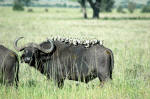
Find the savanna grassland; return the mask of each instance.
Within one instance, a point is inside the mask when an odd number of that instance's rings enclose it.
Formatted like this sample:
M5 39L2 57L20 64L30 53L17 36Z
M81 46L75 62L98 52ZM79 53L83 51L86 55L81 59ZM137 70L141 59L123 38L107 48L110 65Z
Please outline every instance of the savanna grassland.
M51 8L49 8L49 12L45 12L43 8L33 8L34 12L27 12L26 10L23 12L12 11L12 8L4 7L0 7L0 44L4 45L9 48L15 51L13 45L13 41L18 37L23 36L26 38L19 42L19 46L23 45L29 42L34 42L39 43L49 38L56 37L56 36L73 38L86 39L93 39L104 40L104 46L108 47L113 51L114 55L115 64L113 72L113 80L106 83L103 88L99 87L100 81L96 79L92 81L87 84L81 83L77 86L76 85L77 82L73 81L66 80L64 88L62 89L57 88L52 81L48 81L45 76L41 74L33 68L30 67L26 64L20 62L20 71L19 76L20 80L18 90L13 87L6 87L2 85L0 87L0 99L58 99L56 98L63 99L121 99L150 99L150 19L144 19L150 17L150 14L143 14L138 11L132 14L128 13L124 14L119 14L115 12L109 13L101 13L100 16L103 19L93 19L89 18L86 20L82 18L82 14L80 9ZM143 17L145 18L138 20L133 19L129 20L121 17L131 18L129 17ZM88 10L89 16L90 17L92 16L91 10ZM114 20L110 17L115 17L115 20ZM17 52L19 56L22 54Z

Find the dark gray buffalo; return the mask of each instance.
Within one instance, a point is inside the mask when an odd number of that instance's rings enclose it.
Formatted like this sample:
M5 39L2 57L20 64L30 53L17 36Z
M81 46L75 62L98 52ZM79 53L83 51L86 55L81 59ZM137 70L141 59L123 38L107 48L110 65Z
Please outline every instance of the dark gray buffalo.
M20 47L17 46L18 39L19 40L23 38L24 37L19 37L21 38L16 39L14 43L14 46L17 51L24 51L21 57L22 61L29 64L31 66L32 66L41 72L41 73L46 75L49 79L53 79L58 85L58 87L63 87L65 78L67 78L71 80L79 81L87 83L91 80L97 77L100 79L102 85L105 80L112 79L112 72L114 65L114 59L113 54L111 50L98 43L94 43L89 47L85 47L84 44L73 45L75 44L68 42L68 38L66 42L64 41L66 40L55 40L53 41L48 39L48 40L40 44L30 43L24 46Z
M2 83L8 85L12 85L14 82L15 80L16 86L18 86L18 82L19 80L18 76L19 68L19 63L18 58L16 53L10 50L2 45L0 45L0 83Z

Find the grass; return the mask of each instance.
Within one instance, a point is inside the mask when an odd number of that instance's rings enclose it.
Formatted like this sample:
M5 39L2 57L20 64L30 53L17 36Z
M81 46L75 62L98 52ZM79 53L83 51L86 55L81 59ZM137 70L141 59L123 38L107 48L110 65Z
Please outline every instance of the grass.
M18 37L23 36L26 38L19 43L20 46L29 42L34 42L39 43L47 39L47 37L50 38L58 36L65 37L85 39L95 39L104 40L104 45L109 48L113 50L115 60L115 64L113 72L113 80L106 83L103 88L99 87L99 81L100 80L96 79L88 83L90 84L79 83L79 86L75 86L77 82L73 81L66 80L65 85L63 89L58 89L52 81L48 81L45 76L41 75L39 72L25 64L20 63L20 71L19 75L20 79L18 91L13 87L8 87L8 88L3 85L0 86L0 99L49 99L71 99L69 98L78 99L99 99L103 98L108 99L149 99L150 97L150 34L150 20L132 20L128 19L114 20L103 20L104 16L109 18L113 17L117 18L126 17L150 17L150 14L142 14L137 11L132 14L119 14L115 12L109 13L104 13L100 14L101 19L88 19L86 20L82 18L82 14L79 9L50 8L48 13L44 12L44 8L33 8L34 12L30 13L26 11L22 12L16 12L12 11L12 8L0 7L0 43L11 49L15 51L13 47L13 41ZM91 10L88 10L89 16L90 18L92 15ZM18 55L22 54L17 52Z

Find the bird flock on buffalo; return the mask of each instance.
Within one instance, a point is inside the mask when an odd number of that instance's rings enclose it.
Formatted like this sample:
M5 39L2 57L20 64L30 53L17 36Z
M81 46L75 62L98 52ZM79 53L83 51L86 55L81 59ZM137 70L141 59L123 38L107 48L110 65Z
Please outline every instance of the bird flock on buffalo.
M67 38L57 37L50 39L48 39L43 42L39 44L37 44L33 42L26 44L23 46L19 47L18 44L19 41L25 37L18 37L14 42L14 47L18 52L22 52L22 55L18 57L18 55L13 51L9 49L2 45L0 45L0 83L10 86L15 84L17 88L18 87L19 79L18 74L19 76L19 60L26 63L30 66L38 70L39 71L49 79L53 80L58 87L62 88L64 84L64 80L66 79L84 82L87 83L92 80L98 77L100 81L101 86L103 86L104 82L110 79L112 79L112 73L114 66L114 59L113 52L108 48L107 48L103 45L103 41L95 40L97 39L91 40L87 40L71 39Z

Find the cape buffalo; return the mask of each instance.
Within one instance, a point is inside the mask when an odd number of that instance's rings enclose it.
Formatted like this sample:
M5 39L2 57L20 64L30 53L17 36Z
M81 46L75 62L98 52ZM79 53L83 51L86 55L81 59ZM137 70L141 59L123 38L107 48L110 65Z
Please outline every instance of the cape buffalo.
M11 50L10 50L2 45L0 45L0 83L2 83L8 85L12 85L14 82L15 80L16 86L18 86L18 82L19 80L18 76L19 68L19 63L17 54Z
M20 37L14 41L14 46L17 51L23 51L23 53L21 57L21 60L40 71L42 74L46 75L49 79L53 79L58 85L58 87L63 87L65 78L67 78L71 80L79 81L87 83L91 80L97 77L100 78L98 79L102 82L101 84L108 79L112 79L112 72L114 65L114 59L113 54L111 50L105 47L98 42L85 44L78 43L78 45L74 45L73 43L69 43L67 38L67 41L63 40L48 40L40 44L32 43L28 43L28 44L18 48L17 44L18 40L22 39L24 37ZM90 45L88 47L84 46L86 45Z

